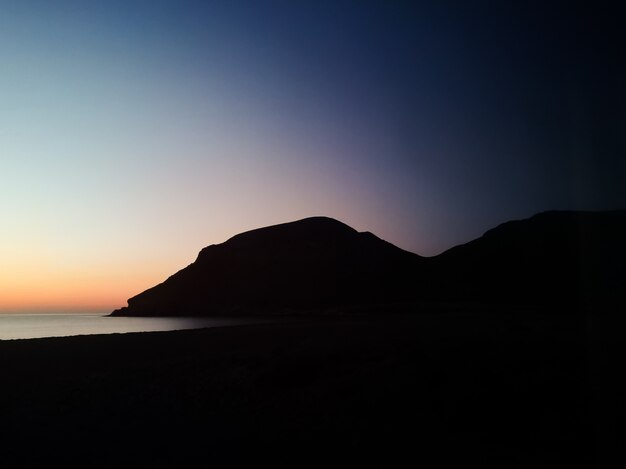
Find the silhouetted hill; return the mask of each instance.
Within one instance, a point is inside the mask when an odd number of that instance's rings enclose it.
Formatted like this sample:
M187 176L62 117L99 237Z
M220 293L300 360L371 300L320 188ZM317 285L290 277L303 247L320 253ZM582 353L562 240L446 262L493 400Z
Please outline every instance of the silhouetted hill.
M538 214L528 219L507 222L487 232L481 237L464 245L455 247L432 259L438 299L521 304L535 304L593 306L599 304L624 304L626 297L626 211L589 212L551 211Z
M160 284L128 300L128 307L117 310L112 314L136 316L261 314L343 310L352 307L369 307L409 301L583 307L626 304L626 211L598 212L555 212L543 212L528 219L507 222L487 232L480 238L431 258L424 258L400 249L368 232L361 233L338 221L323 217L316 217L242 233L221 244L203 248L195 262Z
M194 263L170 277L164 282L128 300L128 307L115 311L113 315L204 315L282 313L396 302L411 295L415 285L414 275L420 272L421 257L400 249L368 232L361 233L334 219L323 217L314 217L298 221L259 229L237 235L222 244L212 245L203 249Z

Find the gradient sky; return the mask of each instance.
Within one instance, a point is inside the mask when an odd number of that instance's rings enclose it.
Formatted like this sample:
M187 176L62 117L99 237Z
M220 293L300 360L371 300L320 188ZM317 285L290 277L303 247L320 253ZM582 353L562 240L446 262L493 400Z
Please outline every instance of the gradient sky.
M476 237L497 224L550 209L609 209L626 208L626 39L618 4L564 2L328 1L93 1L0 1L0 311L68 309L111 309L193 261L199 249L246 230L316 215L329 215L421 255L432 255Z

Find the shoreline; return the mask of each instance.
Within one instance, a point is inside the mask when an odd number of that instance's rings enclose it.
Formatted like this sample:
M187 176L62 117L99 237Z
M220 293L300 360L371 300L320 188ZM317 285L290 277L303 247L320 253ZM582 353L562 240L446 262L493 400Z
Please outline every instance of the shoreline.
M160 332L182 330L188 330L244 324L267 322L268 318L235 318L219 317L209 318L187 317L127 317L121 318L96 315L62 314L40 315L14 315L0 316L0 342L8 340L32 340L50 338L59 338L92 335L99 335Z

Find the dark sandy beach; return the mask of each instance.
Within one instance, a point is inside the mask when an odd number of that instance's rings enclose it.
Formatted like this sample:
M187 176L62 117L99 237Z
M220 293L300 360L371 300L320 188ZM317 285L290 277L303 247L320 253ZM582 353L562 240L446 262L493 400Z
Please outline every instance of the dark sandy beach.
M0 446L3 461L13 464L58 461L88 467L117 465L196 467L250 466L265 463L295 467L314 465L329 467L433 467L475 463L483 467L591 467L602 465L615 435L618 392L610 381L611 356L615 350L618 336L594 338L584 317L551 317L537 313L475 312L467 313L451 311L415 315L333 317L188 331L74 337L0 342L0 413Z

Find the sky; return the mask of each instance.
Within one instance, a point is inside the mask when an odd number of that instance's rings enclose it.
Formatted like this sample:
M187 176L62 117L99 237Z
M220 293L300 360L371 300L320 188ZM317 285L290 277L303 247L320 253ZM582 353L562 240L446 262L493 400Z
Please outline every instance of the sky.
M430 256L475 238L499 223L550 209L604 210L626 208L626 42L619 2L375 1L148 1L0 0L0 311L110 310L192 262L202 247L221 242L242 231L317 215L334 217L361 231L370 231L404 249Z

